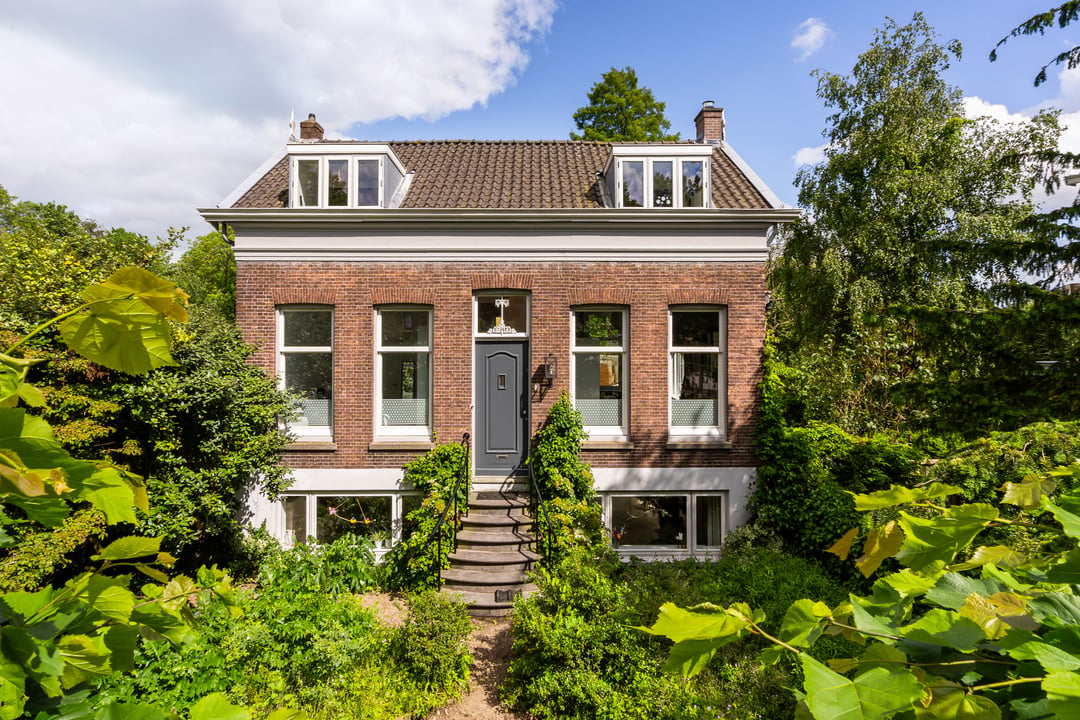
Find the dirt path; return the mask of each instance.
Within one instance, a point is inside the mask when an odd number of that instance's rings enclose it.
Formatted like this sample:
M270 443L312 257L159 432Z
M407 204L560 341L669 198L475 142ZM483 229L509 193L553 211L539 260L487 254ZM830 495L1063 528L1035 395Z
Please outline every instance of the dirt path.
M436 718L482 720L524 720L521 716L514 714L503 708L499 700L498 688L505 678L511 656L512 637L510 631L510 622L507 618L491 619L478 618L473 620L474 629L469 643L470 651L476 660L471 673L469 692L459 702L437 711L430 716L432 720Z

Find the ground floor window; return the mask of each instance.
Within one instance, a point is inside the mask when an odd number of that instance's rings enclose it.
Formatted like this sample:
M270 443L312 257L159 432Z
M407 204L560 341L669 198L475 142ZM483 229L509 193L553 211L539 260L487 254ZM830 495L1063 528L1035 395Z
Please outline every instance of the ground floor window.
M331 543L345 535L353 535L371 540L377 550L387 549L394 543L409 536L415 528L405 519L409 513L420 506L422 496L414 494L321 494L284 495L279 501L284 513L284 542L287 546L312 541L322 544Z
M724 533L724 494L683 493L663 495L610 495L609 524L613 545L625 552L640 550L648 551L665 550L706 551L720 547Z

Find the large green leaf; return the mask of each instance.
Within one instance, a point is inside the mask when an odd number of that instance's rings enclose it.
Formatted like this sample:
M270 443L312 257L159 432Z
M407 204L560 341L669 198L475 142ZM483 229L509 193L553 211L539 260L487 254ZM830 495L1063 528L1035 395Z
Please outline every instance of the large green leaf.
M925 594L927 600L943 607L959 611L964 605L968 597L973 594L987 596L1006 590L1005 586L992 579L974 579L954 572L950 572L942 575L931 590Z
M306 720L308 716L304 711L288 708L281 708L274 711L267 716L266 720Z
M879 667L867 671L850 680L832 671L828 667L805 653L799 656L805 675L804 687L810 712L819 720L883 720L898 712L910 709L926 694L926 690L911 672L905 668L892 671Z
M1063 561L1050 567L1047 571L1047 581L1051 583L1080 584L1080 548L1074 549L1063 555Z
M18 394L21 387L25 382L28 370L32 365L41 361L14 357L0 352L0 402Z
M166 720L167 717L162 709L141 703L112 702L104 706L93 716L93 720Z
M1002 716L1001 709L993 702L984 696L969 694L965 689L957 687L940 686L934 687L932 701L928 706L916 705L915 712L915 720L999 720Z
M118 312L116 316L103 316L88 310L72 316L60 323L59 330L66 344L81 355L105 367L131 374L144 374L153 369L174 364L170 352L171 329L166 319L147 312L150 308L137 299L114 301L125 304L127 308L126 312ZM150 325L131 321L156 317Z
M1045 477L1038 473L1032 472L1024 477L1020 483L1007 482L1000 488L1004 493L1002 502L1019 506L1025 508L1039 507L1045 498L1049 497L1057 487L1057 482L1049 477Z
M1074 539L1080 539L1080 515L1070 511L1054 503L1047 503L1046 506L1055 517L1061 525L1066 535Z
M1080 674L1073 672L1051 672L1042 680L1042 689L1046 692L1050 709L1058 720L1080 720Z
M136 536L126 536L111 543L98 555L92 556L96 560L129 560L158 554L160 547L160 538L152 538Z
M139 267L126 267L119 269L99 285L89 287L83 293L83 297L86 302L107 299L120 299L130 296L136 297L158 313L178 322L187 322L187 313L181 303L187 299L187 295L172 283Z
M86 599L91 608L110 620L121 622L127 622L135 605L135 596L127 587L130 578L128 576L110 577L94 573L90 578L87 586Z
M952 565L952 569L959 572L990 564L994 564L1001 567L1012 568L1020 567L1026 560L1026 556L1012 548L1005 546L979 546L968 561Z
M0 659L0 720L14 720L23 717L23 710L25 706L26 698L24 694L26 674L20 665Z
M896 557L903 565L918 570L926 569L934 563L951 562L955 555L966 546L992 521L998 518L998 511L994 506L983 503L975 503L951 508L937 517L920 518L901 511L899 521L906 535L902 548Z
M832 614L828 605L819 601L800 599L791 605L784 616L779 633L779 639L786 643L795 647L809 647L821 636L827 620Z
M852 493L856 510L861 511L879 510L955 494L961 494L961 489L953 486L937 483L933 483L923 487L911 488L896 485L892 485L886 490L865 494L856 494Z
M964 652L972 652L986 637L984 631L976 622L955 612L938 608L933 608L913 622L900 629L906 640L948 647Z
M1036 620L1040 622L1057 621L1062 624L1071 625L1080 625L1080 598L1070 593L1058 592L1052 592L1028 599L1028 606Z
M671 639L675 644L664 667L666 672L676 672L684 676L693 676L704 668L716 650L748 633L749 624L740 607L729 611L718 607L716 612L696 612L680 608L672 603L666 603L661 606L657 621L652 627L637 627L641 631Z
M70 688L94 676L106 675L112 673L109 661L110 652L101 636L91 637L84 635L65 635L56 642L66 661L62 680L65 688Z
M190 714L191 720L250 720L250 712L229 702L226 695L222 693L214 693L203 698L191 707Z
M1074 672L1080 669L1080 656L1066 651L1049 643L1038 640L1031 640L1025 643L1007 649L1007 654L1017 660L1032 660L1037 662L1048 672Z
M120 672L129 672L134 670L134 654L139 638L138 630L127 624L119 624L111 627L104 635L105 646L111 651L110 664L113 670Z
M870 577L880 566L887 559L896 555L904 540L904 533L900 526L894 521L890 521L883 528L876 528L870 532L863 549L863 554L854 562L864 577Z
M136 523L137 519L135 512L135 497L129 484L114 467L96 468L92 475L85 480L83 486L83 497L104 512L109 523L113 524L121 522Z

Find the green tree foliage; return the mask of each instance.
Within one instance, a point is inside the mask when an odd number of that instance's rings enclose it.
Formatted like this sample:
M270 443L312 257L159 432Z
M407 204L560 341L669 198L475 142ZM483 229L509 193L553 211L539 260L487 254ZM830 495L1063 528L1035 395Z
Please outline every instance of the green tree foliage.
M827 120L825 162L799 171L796 182L807 217L793 226L771 266L770 281L777 303L774 319L782 357L801 371L810 416L837 422L850 431L958 431L963 434L1023 424L1046 415L1046 399L1065 386L1060 380L1069 362L1049 372L1040 370L1039 360L1069 360L1060 343L1070 333L1058 293L1016 291L1037 264L1033 258L1043 244L1022 223L1031 219L1033 193L1043 168L1020 155L1053 150L1059 133L1055 113L1043 113L1018 126L964 118L960 90L945 83L941 75L961 52L958 42L942 46L920 13L905 26L888 21L847 77L818 70L819 95L835 112ZM1050 412L1071 407L1077 398L1067 392Z
M696 674L717 650L747 635L763 637L774 645L759 656L767 664L794 653L804 671L803 691L795 693L807 712L822 720L845 716L884 720L910 711L923 718L1075 717L1080 701L1080 508L1080 461L1004 485L1000 503L947 504L947 496L958 494L959 488L937 483L911 488L895 486L879 492L853 495L856 509L879 515L879 521L866 532L854 527L829 550L846 559L861 540L861 556L855 561L866 576L872 575L885 559L894 558L902 569L880 576L869 595L853 595L838 606L803 598L790 606L777 633L765 629L766 614L742 602L723 606L705 604L687 611L668 603L649 632L675 641L666 669L688 675ZM1024 553L1008 546L978 542L989 529L1017 523L1037 523L1048 530L1044 543ZM823 663L808 652L824 635L840 633L862 645L857 654ZM1027 517L1010 519L1004 507L1019 508ZM1050 499L1061 481L1073 488Z
M235 317L236 283L236 267L230 238L224 238L220 232L215 231L197 238L192 245L170 269L170 277L189 294L193 305L210 309L224 318L232 321Z
M1080 0L1070 0L1060 5L1034 15L1011 30L1009 34L1000 40L991 52L989 57L992 62L997 59L997 50L1011 38L1037 34L1042 35L1055 25L1063 29L1080 18ZM1034 80L1034 85L1037 87L1047 80L1047 70L1050 65L1060 65L1065 64L1068 70L1080 66L1080 47L1074 47L1060 53L1040 69Z
M635 70L629 66L622 69L613 68L602 75L602 79L593 85L588 95L589 104L578 109L572 117L581 134L571 132L571 139L576 140L619 142L650 141L669 141L678 140L680 134L668 135L670 123L664 115L665 103L656 100L648 87L638 87L638 79Z

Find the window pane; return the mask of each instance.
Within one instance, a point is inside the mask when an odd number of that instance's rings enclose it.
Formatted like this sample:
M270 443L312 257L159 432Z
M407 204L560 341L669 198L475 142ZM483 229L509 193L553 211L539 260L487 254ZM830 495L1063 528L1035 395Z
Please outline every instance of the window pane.
M622 166L623 194L622 203L623 207L642 207L644 203L644 189L643 185L644 171L644 163L640 161L623 161Z
M332 353L290 353L285 356L285 389L302 396L299 423L309 425L330 425L332 390Z
M297 185L299 196L297 206L317 206L319 201L319 160L298 160L297 165L298 180Z
M481 334L524 334L527 330L526 316L527 312L527 297L523 295L508 295L504 296L478 296L476 300L477 306L477 332Z
M392 512L391 507L391 498L387 496L351 496L347 497L319 497L317 503L317 540L321 543L330 543L343 535L352 534L374 540L390 538Z
M427 425L430 391L429 353L382 353L382 426L408 426Z
M357 177L357 206L379 206L379 160L358 160Z
M575 343L580 347L613 346L623 346L622 329L623 313L619 311L583 311L575 313Z
M419 521L415 519L410 519L410 515L421 507L424 498L420 495L402 495L402 504L401 539L406 541L419 527Z
M673 198L672 189L673 163L670 161L655 161L652 163L653 175L653 207L671 207Z
M329 160L328 205L331 206L346 206L348 203L348 160Z
M683 191L682 202L684 207L704 207L703 161L682 161L682 177Z
M387 310L381 312L381 346L393 347L428 346L430 341L429 324L430 313L426 310Z
M622 354L578 353L574 355L575 367L575 407L582 415L585 426L620 426L622 422L621 412L622 406Z
M672 313L672 345L678 347L720 347L720 317L718 311L712 311L681 311Z
M615 543L619 545L659 545L685 547L686 541L686 498L682 496L668 497L612 497L612 533Z
M283 346L288 347L330 347L332 343L332 313L328 310L290 310L283 313L284 331Z
M718 496L705 496L696 498L696 522L697 526L696 543L698 547L720 547L722 540L722 498Z
M285 496L281 500L285 515L286 542L291 545L306 543L308 535L306 526L307 512L307 498L303 496Z
M673 354L672 401L672 412L671 425L676 426L716 426L718 422L719 358L716 353L681 353L677 352Z

